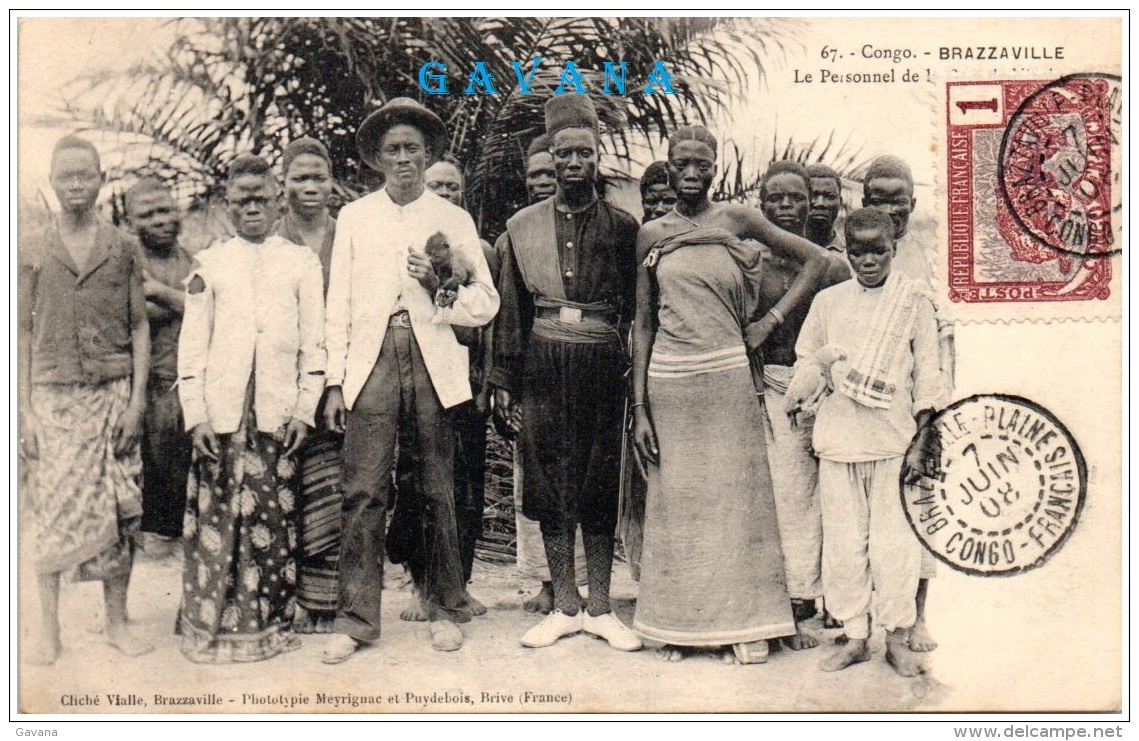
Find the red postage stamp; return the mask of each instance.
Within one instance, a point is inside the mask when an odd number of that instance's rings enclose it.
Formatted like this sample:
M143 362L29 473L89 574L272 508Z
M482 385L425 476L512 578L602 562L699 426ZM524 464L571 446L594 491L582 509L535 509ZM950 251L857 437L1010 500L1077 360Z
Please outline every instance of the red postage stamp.
M1061 302L1107 302L1118 289L1118 264L1111 259L1122 249L1121 124L1122 89L1118 77L1094 74L1069 76L1052 81L1039 80L947 82L946 104L948 265L946 274L949 300L963 308L970 304L1035 304Z

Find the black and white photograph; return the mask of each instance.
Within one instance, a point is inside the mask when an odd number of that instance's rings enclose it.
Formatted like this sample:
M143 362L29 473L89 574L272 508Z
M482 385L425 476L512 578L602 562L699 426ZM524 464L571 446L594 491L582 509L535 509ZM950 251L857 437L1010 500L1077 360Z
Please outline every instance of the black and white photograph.
M788 722L937 720L946 736L1120 737L1129 715L1129 594L1126 438L1127 13L716 16L549 12L549 17L473 11L204 16L201 11L10 13L12 423L10 717L30 736L69 720L487 718L726 717Z

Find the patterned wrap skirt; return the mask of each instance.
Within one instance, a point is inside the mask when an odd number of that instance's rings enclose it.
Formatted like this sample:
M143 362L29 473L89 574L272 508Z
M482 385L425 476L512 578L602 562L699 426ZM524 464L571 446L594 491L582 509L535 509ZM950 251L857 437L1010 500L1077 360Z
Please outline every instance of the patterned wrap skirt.
M112 440L114 426L129 404L132 384L128 377L101 384L44 384L32 386L30 402L39 424L38 456L29 464L29 508L33 535L31 539L38 574L67 572L81 580L98 580L130 574L133 544L130 534L136 530L142 513L141 460L138 448L121 457L115 455Z
M183 655L197 663L227 663L259 661L300 646L300 641L291 633L296 601L298 539L297 534L298 467L295 458L284 456L283 434L258 432L252 412L252 382L246 396L246 408L238 431L218 436L220 453L217 461L200 458L191 465L183 530L185 552L180 627Z

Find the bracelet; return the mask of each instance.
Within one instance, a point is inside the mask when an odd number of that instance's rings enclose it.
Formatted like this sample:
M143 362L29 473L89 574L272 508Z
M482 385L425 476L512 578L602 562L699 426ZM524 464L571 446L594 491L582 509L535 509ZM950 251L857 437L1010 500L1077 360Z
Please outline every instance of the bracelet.
M630 410L634 409L638 407L644 407L647 405L643 402L636 402L638 403L634 403L630 406Z
M776 321L777 325L782 325L785 321L785 316L776 307L772 307L768 312Z

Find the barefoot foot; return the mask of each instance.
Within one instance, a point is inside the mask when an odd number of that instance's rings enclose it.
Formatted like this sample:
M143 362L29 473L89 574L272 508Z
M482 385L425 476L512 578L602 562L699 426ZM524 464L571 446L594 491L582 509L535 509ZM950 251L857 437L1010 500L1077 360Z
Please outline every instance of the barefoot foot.
M471 612L475 616L481 616L487 613L487 607L480 601L471 595L468 590L466 593L466 599Z
M655 651L657 658L663 661L671 663L679 662L686 658L686 654L682 648L672 645L665 645Z
M929 652L934 650L939 646L933 638L928 629L924 617L919 617L915 624L911 630L908 645L912 651L921 652Z
M824 610L823 623L824 629L840 629L844 627L842 622L829 613L829 611Z
M418 590L417 589L413 595L411 606L403 610L400 614L400 619L405 621L424 622L428 620L429 614L429 609Z
M781 638L783 645L795 651L813 648L818 645L818 640L804 629L801 625L796 625L796 635Z
M331 611L321 611L315 613L314 633L319 634L329 634L333 633L333 625L335 621L335 612Z
M298 634L310 634L314 632L314 626L311 614L307 609L298 605L295 609L293 624L293 631Z
M901 677L915 677L927 673L922 654L915 652L909 648L909 630L901 629L887 634L886 643L886 661Z
M107 625L107 639L110 644L128 657L133 657L145 654L153 650L154 646L139 636L132 630L124 625Z
M554 604L554 596L552 582L542 582L541 588L537 594L529 599L525 600L522 604L524 611L534 613L548 614L553 610Z
M820 670L827 672L833 672L842 670L854 664L868 661L871 657L867 639L848 639L846 644L819 663Z

